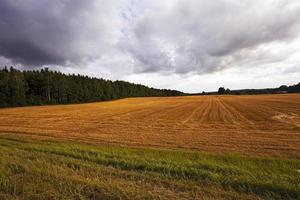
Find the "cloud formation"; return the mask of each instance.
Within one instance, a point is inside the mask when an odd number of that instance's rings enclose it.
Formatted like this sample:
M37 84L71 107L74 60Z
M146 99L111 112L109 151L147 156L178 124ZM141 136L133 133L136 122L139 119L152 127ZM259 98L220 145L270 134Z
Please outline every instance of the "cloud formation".
M120 32L116 27L120 26L119 12L117 1L93 0L88 1L82 0L32 0L26 1L18 0L14 1L8 0L0 0L0 54L3 56L23 65L46 65L59 64L64 65L66 62L79 63L87 59L97 58L115 43L120 36Z
M116 78L133 77L137 74L180 75L194 74L195 76L221 72L225 70L241 68L259 70L266 75L265 67L277 68L281 73L300 73L299 61L300 11L300 2L296 0L248 0L244 1L234 0L218 0L214 1L198 0L93 0L30 0L26 1L18 0L0 0L0 64L16 64L25 68L48 66L58 66L61 70L70 72L75 71L102 77L104 73L107 78Z
M201 1L186 0L184 1L177 1L164 9L145 9L144 14L136 19L136 23L132 26L132 32L124 44L125 48L145 67L140 70L147 72L163 70L172 71L176 73L186 73L192 71L196 71L202 73L218 70L228 67L241 59L245 56L254 56L258 47L262 45L268 45L274 42L287 42L299 36L300 14L300 3L296 1L272 1L268 0L263 2L253 1L226 1L222 0L214 1ZM161 8L159 0L157 2L157 8ZM140 2L136 4L144 4Z

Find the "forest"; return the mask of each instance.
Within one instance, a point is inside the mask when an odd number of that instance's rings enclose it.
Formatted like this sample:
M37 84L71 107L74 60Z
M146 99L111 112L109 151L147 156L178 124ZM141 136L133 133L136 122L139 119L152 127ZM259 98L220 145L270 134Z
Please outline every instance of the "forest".
M0 107L35 105L57 104L80 103L102 101L118 99L128 97L166 96L178 96L183 95L183 93L175 90L159 89L152 88L138 84L135 84L123 81L113 81L85 76L72 74L67 75L57 71L52 71L47 68L39 70L25 71L21 71L11 67L9 69L6 67L0 70Z
M283 85L282 86L275 88L255 89L248 89L236 90L230 91L228 88L224 94L240 95L263 94L277 94L294 93L300 93L300 81L298 84L290 85L291 86Z

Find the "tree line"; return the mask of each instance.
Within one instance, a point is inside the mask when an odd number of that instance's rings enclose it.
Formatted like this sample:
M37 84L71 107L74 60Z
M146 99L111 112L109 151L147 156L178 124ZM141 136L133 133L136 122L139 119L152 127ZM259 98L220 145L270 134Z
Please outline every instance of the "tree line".
M139 84L135 84L123 81L112 81L103 79L93 78L86 76L71 74L67 75L57 71L51 71L47 68L41 70L23 71L18 70L12 67L8 68L6 67L0 70L0 107L34 105L57 104L79 103L103 101L118 99L128 97L166 96L178 96L183 95L183 93L175 90L157 89L147 87Z
M283 85L277 88L256 89L250 89L234 90L226 89L223 87L221 87L219 88L217 93L222 95L223 94L241 95L254 94L274 94L293 93L300 93L300 83L292 85L289 86L285 85Z

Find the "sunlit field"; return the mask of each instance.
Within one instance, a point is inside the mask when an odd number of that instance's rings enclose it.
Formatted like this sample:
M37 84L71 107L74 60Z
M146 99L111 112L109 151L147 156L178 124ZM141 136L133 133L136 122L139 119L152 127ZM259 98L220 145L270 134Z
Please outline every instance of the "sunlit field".
M84 104L45 106L1 109L0 116L0 134L15 134L24 135L36 138L51 138L68 140L93 144L115 144L135 146L181 149L189 149L213 152L225 152L258 155L267 155L289 157L300 157L300 94L293 95L270 95L236 96L204 96L182 97L136 98L131 98L107 102Z
M0 199L201 199L300 199L300 94L290 95L224 96L205 96L150 98L131 98L107 102L84 104L25 107L0 109Z

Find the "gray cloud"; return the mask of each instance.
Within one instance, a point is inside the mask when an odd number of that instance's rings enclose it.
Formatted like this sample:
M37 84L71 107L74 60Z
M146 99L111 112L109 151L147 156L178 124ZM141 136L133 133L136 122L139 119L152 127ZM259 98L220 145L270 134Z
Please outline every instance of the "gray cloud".
M132 28L132 32L125 41L123 45L128 51L132 53L133 57L145 66L144 68L137 67L137 71L146 72L164 70L177 73L186 73L192 71L203 73L220 70L229 66L229 64L235 64L236 59L244 57L242 54L247 50L247 57L255 56L257 47L279 41L284 42L299 37L300 13L300 3L296 1L292 1L268 0L263 2L259 1L231 1L225 0L211 1L197 0L199 1L188 0L183 1L177 1L168 8L159 10L149 10L145 9L145 13L136 18L136 22ZM138 4L143 4L140 0Z
M67 61L77 63L87 58L97 58L109 45L110 47L119 33L115 29L118 24L118 9L116 1L92 0L88 2L84 0L34 0L24 1L18 0L14 1L8 0L0 0L0 55L9 58L18 63L25 65L50 65L57 64L64 65Z
M0 0L0 63L15 63L25 67L46 66L59 66L62 70L73 71L69 69L86 71L91 69L94 73L104 73L116 78L121 78L127 75L143 73L180 74L196 73L203 74L221 71L228 68L243 67L251 68L274 63L293 65L299 60L286 61L290 55L299 50L294 43L300 35L300 2L296 0L267 0L263 1L255 0L218 0L214 1L198 0L93 0L30 0L26 1L18 0ZM281 52L273 52L274 48L278 48Z

